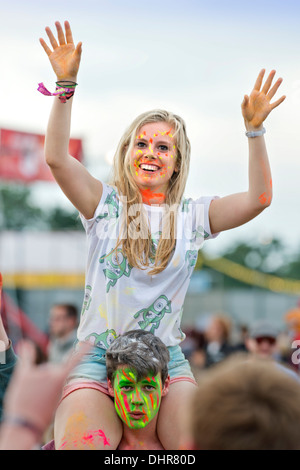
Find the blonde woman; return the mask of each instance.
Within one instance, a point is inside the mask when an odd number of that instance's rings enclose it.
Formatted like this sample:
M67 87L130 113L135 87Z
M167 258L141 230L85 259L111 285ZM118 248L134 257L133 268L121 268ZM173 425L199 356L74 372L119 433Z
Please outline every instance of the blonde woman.
M262 124L269 112L283 101L284 97L270 104L282 80L271 86L276 71L272 71L262 87L264 71L259 74L252 94L243 98L242 111L249 139L249 189L243 193L231 195L223 198L204 197L194 201L183 197L189 168L190 148L184 121L175 114L160 110L147 112L137 118L125 132L116 151L113 180L109 186L90 175L84 166L68 154L71 110L81 55L81 42L75 48L69 23L65 21L64 28L56 21L57 40L48 26L46 31L51 47L41 38L41 44L48 56L57 78L58 95L54 100L46 135L45 148L46 160L58 184L79 212L87 234L88 252L85 295L79 328L77 348L86 341L93 344L92 351L69 378L64 389L63 398L57 411L55 425L55 448L89 448L89 440L93 438L93 448L110 450L118 448L123 428L107 390L105 359L105 351L115 337L132 329L143 329L157 335L168 347L171 359L169 364L170 388L168 395L163 398L157 424L157 434L164 449L178 449L186 445L188 437L186 427L186 412L190 397L194 392L196 384L188 363L181 352L180 343L184 338L180 325L183 302L199 249L206 238L213 238L219 232L242 225L257 215L270 204L272 195L271 175L264 141ZM143 412L137 395L136 413Z

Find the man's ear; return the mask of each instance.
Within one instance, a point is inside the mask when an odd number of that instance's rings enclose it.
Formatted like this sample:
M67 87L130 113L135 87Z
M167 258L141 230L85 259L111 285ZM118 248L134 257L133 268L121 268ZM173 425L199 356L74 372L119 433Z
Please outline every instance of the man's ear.
M107 379L108 388L108 392L111 397L114 397L114 390L111 382L110 379Z
M170 376L168 375L167 379L165 381L162 391L162 397L163 397L168 394L170 383Z

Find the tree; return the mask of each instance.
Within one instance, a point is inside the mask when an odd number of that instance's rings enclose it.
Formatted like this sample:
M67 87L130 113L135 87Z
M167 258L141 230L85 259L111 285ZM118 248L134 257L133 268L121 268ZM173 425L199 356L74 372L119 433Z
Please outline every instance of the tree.
M45 211L32 202L32 196L30 186L18 184L3 185L0 185L0 229L5 230L17 230L15 231L25 230L83 230L83 228L76 210L70 211L64 209L60 207Z
M29 187L21 185L2 185L0 188L0 210L1 214L0 225L1 229L10 230L22 230L28 228L44 228L45 224L42 210L34 205L30 200L31 196L31 192Z

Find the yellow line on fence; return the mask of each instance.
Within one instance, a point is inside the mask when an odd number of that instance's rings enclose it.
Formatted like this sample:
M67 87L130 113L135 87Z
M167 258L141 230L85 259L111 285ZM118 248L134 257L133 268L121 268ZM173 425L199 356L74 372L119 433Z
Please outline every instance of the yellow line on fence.
M27 272L7 273L3 272L3 287L6 288L36 289L57 289L61 288L80 289L84 289L85 277L84 273L63 273L51 272L45 273Z

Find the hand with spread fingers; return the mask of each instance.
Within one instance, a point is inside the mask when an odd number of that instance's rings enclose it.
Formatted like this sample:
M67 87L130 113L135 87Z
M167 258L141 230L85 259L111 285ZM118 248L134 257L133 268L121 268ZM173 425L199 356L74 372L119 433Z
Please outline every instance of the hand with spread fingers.
M55 411L60 399L63 386L68 375L75 366L79 364L84 354L90 350L90 344L84 343L82 348L76 352L63 364L47 364L35 365L36 354L34 346L31 342L24 340L19 352L19 359L5 394L4 405L4 418L3 423L0 429L0 450L7 449L24 449L29 448L37 442L52 421Z
M55 22L58 41L56 39L50 28L46 27L45 29L51 44L53 50L47 45L44 39L40 38L40 43L48 56L53 69L56 75L58 80L71 80L76 81L80 63L82 48L82 44L80 41L75 48L70 25L68 21L64 21L65 33L59 21Z
M272 87L272 84L276 71L272 70L263 85L263 80L266 69L262 69L258 76L250 96L245 95L241 106L244 119L247 130L254 130L260 128L270 112L284 101L286 97L283 96L272 103L271 102L282 82L282 78L278 79Z

